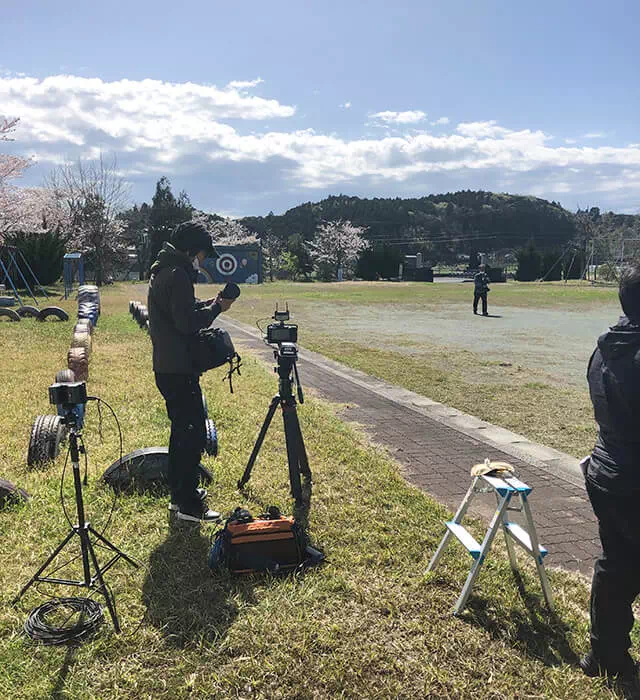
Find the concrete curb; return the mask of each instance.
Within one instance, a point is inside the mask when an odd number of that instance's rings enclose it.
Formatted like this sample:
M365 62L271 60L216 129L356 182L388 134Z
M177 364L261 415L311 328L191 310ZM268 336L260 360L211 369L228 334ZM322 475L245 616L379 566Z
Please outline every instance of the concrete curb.
M482 420L403 388L344 365L312 351L300 349L299 356L303 360L348 381L472 438L477 441L498 449L512 456L544 469L553 475L564 479L573 485L584 488L584 479L577 459L567 454L532 441L525 437ZM262 340L262 335L258 330L238 321L225 318L224 324L255 339Z

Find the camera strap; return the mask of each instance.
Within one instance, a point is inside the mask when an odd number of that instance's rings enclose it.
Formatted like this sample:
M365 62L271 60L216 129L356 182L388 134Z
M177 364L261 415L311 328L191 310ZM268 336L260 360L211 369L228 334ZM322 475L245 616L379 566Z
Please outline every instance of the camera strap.
M229 360L229 368L222 380L223 382L228 380L229 384L230 393L233 394L234 393L232 380L233 380L233 375L235 372L239 376L241 376L240 368L242 365L241 357L238 353L234 353L236 354Z

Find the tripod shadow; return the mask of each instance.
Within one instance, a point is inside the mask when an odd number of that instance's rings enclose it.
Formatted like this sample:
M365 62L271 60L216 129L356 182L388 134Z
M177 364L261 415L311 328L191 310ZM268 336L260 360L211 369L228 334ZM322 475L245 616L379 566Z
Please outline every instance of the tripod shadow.
M199 528L187 525L174 527L151 555L147 574L143 587L143 599L147 607L146 620L162 632L171 645L183 647L203 641L216 642L223 638L236 617L240 606L247 603L256 603L251 579L234 579L225 574L212 575L207 563L210 546L209 538L201 534Z
M68 697L65 688L67 678L71 669L75 664L78 648L78 644L68 645L62 664L55 679L55 682L51 690L51 700L64 700Z
M527 590L519 572L513 573L520 596L524 604L525 610L502 607L495 599L489 600L475 594L471 596L466 611L459 617L464 621L483 628L495 639L503 642L507 639L529 656L541 661L548 666L555 666L563 663L578 666L579 657L571 647L567 638L570 628L557 614L550 612L544 605L542 597Z

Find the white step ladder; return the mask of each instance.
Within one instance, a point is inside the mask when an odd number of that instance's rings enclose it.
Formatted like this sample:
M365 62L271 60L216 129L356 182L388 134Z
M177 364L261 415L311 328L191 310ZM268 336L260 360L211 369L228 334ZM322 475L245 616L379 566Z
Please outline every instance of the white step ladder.
M485 560L497 531L502 528L504 534L508 553L512 569L517 572L517 563L513 543L517 544L534 558L546 604L549 610L553 611L553 600L550 586L543 563L547 550L539 544L528 500L532 488L508 473L488 472L490 473L474 477L471 485L452 521L446 522L447 530L427 569L427 573L433 570L454 535L467 550L473 559L472 566L454 610L456 616L464 609L476 578ZM475 495L495 491L497 507L481 545L462 525L462 521ZM508 520L508 511L518 511L523 513L526 524L526 529L514 522ZM519 501L520 505L512 505L512 501Z

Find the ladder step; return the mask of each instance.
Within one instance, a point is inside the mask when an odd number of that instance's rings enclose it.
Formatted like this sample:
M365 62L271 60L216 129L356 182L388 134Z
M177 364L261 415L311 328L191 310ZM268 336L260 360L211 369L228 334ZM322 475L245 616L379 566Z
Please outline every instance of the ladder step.
M504 496L510 492L514 492L516 489L508 484L507 481L499 477L487 475L483 475L482 478L491 486L502 496Z
M528 495L533 490L528 485L513 476L507 476L504 480L513 488L517 491Z
M451 532L461 543L468 551L474 559L478 559L481 552L481 546L463 526L453 521L445 522L447 528L451 531Z
M512 522L506 522L505 525L507 531L510 536L527 551L532 555L533 555L532 545L530 535L526 530L516 523ZM538 545L540 554L543 558L548 553L547 549L540 545Z

